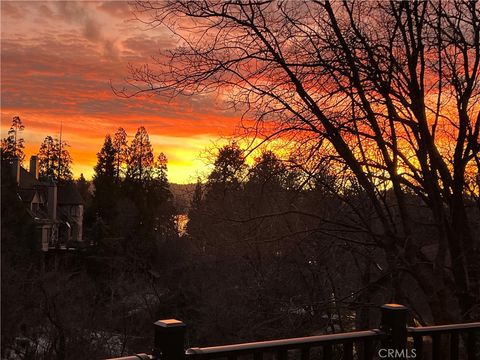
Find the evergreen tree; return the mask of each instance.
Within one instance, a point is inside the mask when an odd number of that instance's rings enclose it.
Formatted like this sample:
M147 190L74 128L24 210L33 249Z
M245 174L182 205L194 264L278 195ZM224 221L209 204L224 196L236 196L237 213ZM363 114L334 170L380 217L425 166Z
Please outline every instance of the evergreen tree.
M168 161L164 153L162 151L158 156L156 161L155 168L155 180L162 186L168 186L168 178L167 171L168 171L167 167Z
M172 214L173 206L173 196L170 190L170 185L168 181L168 169L167 167L168 161L164 153L162 151L158 156L155 165L154 175L154 179L150 182L153 187L155 195L155 200L160 207L158 211L164 211L168 218Z
M116 152L114 148L111 136L108 134L105 138L104 143L101 150L97 155L97 163L94 168L95 173L94 177L94 181L97 179L107 179L112 182L116 176L115 165L115 158Z
M167 159L163 152L158 155L155 164L155 168L153 172L154 178L148 182L149 190L150 195L147 200L148 207L147 212L152 208L156 216L153 217L153 225L156 237L164 240L172 237L174 228L174 219L175 211L173 203L173 195L170 190L170 186L168 180L168 176Z
M11 126L7 133L7 137L2 140L1 144L2 160L11 160L16 157L22 163L25 157L24 150L24 140L20 133L24 131L24 126L19 116L13 117Z
M90 185L88 181L87 181L84 176L82 172L79 177L76 181L76 186L78 191L86 203L87 203L90 197L89 187Z
M226 188L236 188L243 180L247 167L244 156L243 150L239 147L237 143L233 142L222 147L219 151L216 159L214 163L214 168L208 179L208 186L221 185Z
M115 151L115 159L114 164L115 180L117 184L120 182L121 175L123 167L127 159L128 151L128 147L127 134L125 130L120 127L114 135L113 142L113 147Z
M118 251L118 255L127 259L134 267L136 271L152 266L160 257L165 256L167 244L173 244L169 240L176 239L176 230L174 221L175 211L173 204L173 196L169 188L168 178L167 157L162 153L155 159L147 131L144 127L140 127L126 152L126 134L123 129L119 129L113 138L107 135L100 151L97 155L98 160L94 170L93 184L95 188L92 201L92 240L99 245L105 246L104 252ZM106 238L114 236L120 239L121 246L112 249L110 239L107 243ZM126 176L122 182L121 168L126 163Z
M130 181L141 183L152 178L152 173L154 161L153 149L146 129L142 125L137 131L128 149L126 178Z
M117 192L115 166L115 148L114 150L112 139L110 135L106 135L103 146L98 154L97 152L97 163L94 168L95 173L93 179L93 184L95 188L93 200L93 208L96 215L109 225L114 217L114 205Z
M55 168L58 163L58 155L56 152L55 142L52 136L47 136L44 140L40 147L39 154L38 153L39 161L39 172L40 178L45 179L50 178L54 178Z
M221 257L228 253L226 244L242 240L242 226L238 223L230 223L219 220L225 218L241 218L240 213L243 201L242 197L244 180L248 167L246 166L243 150L234 142L224 146L218 150L217 156L213 163L214 167L207 180L205 187L205 193L203 194L202 184L198 180L196 188L187 226L187 231L192 240L192 244L196 245L198 250Z
M55 142L58 160L57 171L57 181L68 181L72 180L73 176L72 169L71 171L71 166L73 162L71 155L67 149L70 145L65 141L57 139L56 138Z
M40 147L38 155L39 161L39 172L40 178L44 180L51 179L58 181L65 181L72 180L72 173L71 169L72 159L67 147L69 147L68 143L60 140L51 136L47 136L44 140Z

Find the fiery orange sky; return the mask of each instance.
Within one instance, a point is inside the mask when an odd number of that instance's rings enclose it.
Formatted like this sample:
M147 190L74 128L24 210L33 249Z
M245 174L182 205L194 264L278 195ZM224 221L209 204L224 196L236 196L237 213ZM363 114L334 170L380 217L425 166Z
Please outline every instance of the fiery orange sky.
M171 182L182 183L193 182L205 166L200 153L220 137L232 135L241 115L224 110L220 100L205 96L169 100L154 96L125 99L114 96L109 82L120 87L124 84L123 80L128 74L127 65L148 63L160 50L175 47L176 41L164 30L147 30L138 21L134 21L128 3L123 1L87 2L1 1L1 129L3 138L13 116L20 116L25 126L24 135L27 157L37 152L41 142L48 135L58 136L61 122L63 125L62 137L69 143L75 178L82 173L89 179L92 175L97 153L100 149L106 133L113 134L118 127L125 127L131 139L137 128L142 125L147 128L156 154L163 150L169 161L169 177Z

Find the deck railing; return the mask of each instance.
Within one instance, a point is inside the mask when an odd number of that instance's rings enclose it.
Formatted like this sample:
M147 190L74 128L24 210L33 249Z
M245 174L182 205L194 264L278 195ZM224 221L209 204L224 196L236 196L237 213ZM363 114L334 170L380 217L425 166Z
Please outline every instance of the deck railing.
M265 358L279 360L339 359L348 360L392 359L473 360L480 360L480 349L477 349L476 341L480 331L480 322L424 327L407 327L408 308L397 304L386 304L381 307L382 315L379 329L315 336L256 342L210 347L184 349L186 326L183 322L173 319L158 321L154 323L155 333L153 355L139 354L109 360L203 360L220 359L235 360L239 358L251 360L265 360Z

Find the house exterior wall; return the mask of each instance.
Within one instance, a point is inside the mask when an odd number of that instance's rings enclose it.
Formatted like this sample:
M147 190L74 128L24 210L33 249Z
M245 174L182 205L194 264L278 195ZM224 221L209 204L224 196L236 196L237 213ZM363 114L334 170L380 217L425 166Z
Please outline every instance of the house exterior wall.
M60 241L64 242L75 241L83 241L83 217L84 211L83 204L83 200L73 184L62 184L59 188L54 181L39 181L38 176L38 157L32 156L30 163L30 172L21 167L18 158L10 164L11 170L17 181L18 189L18 195L29 212L36 224L36 238L39 243L41 250L44 251L61 246Z
M41 229L41 245L42 251L48 251L49 247L50 238L51 230L49 226L42 226Z
M72 240L75 241L82 241L83 239L83 205L74 205L76 206L71 206L70 211L70 216L72 220L73 224L72 225Z
M71 228L70 236L68 240L77 241L83 241L83 224L84 206L81 204L76 204L72 205L63 205L59 206L59 211L67 217L68 217Z
M54 221L56 220L57 216L57 188L56 184L50 184L48 187L48 202L47 200L48 211L49 217Z
M78 205L78 209L79 213L77 220L78 227L77 230L77 241L83 241L83 224L84 206L82 205Z
M32 211L33 215L37 215L38 212L45 203L44 199L38 194L38 191L34 196L30 204L30 210Z

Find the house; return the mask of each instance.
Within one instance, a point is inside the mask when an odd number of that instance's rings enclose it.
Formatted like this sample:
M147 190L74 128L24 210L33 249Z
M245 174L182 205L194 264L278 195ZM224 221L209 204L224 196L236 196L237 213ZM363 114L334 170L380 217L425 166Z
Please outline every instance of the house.
M12 170L14 178L18 186L17 194L31 215L37 226L37 231L42 251L47 251L50 249L65 249L74 247L83 241L83 220L84 202L78 191L73 183L57 184L54 180L42 181L39 180L39 162L37 156L32 156L30 160L30 167L28 171L21 166L17 158L12 161Z

